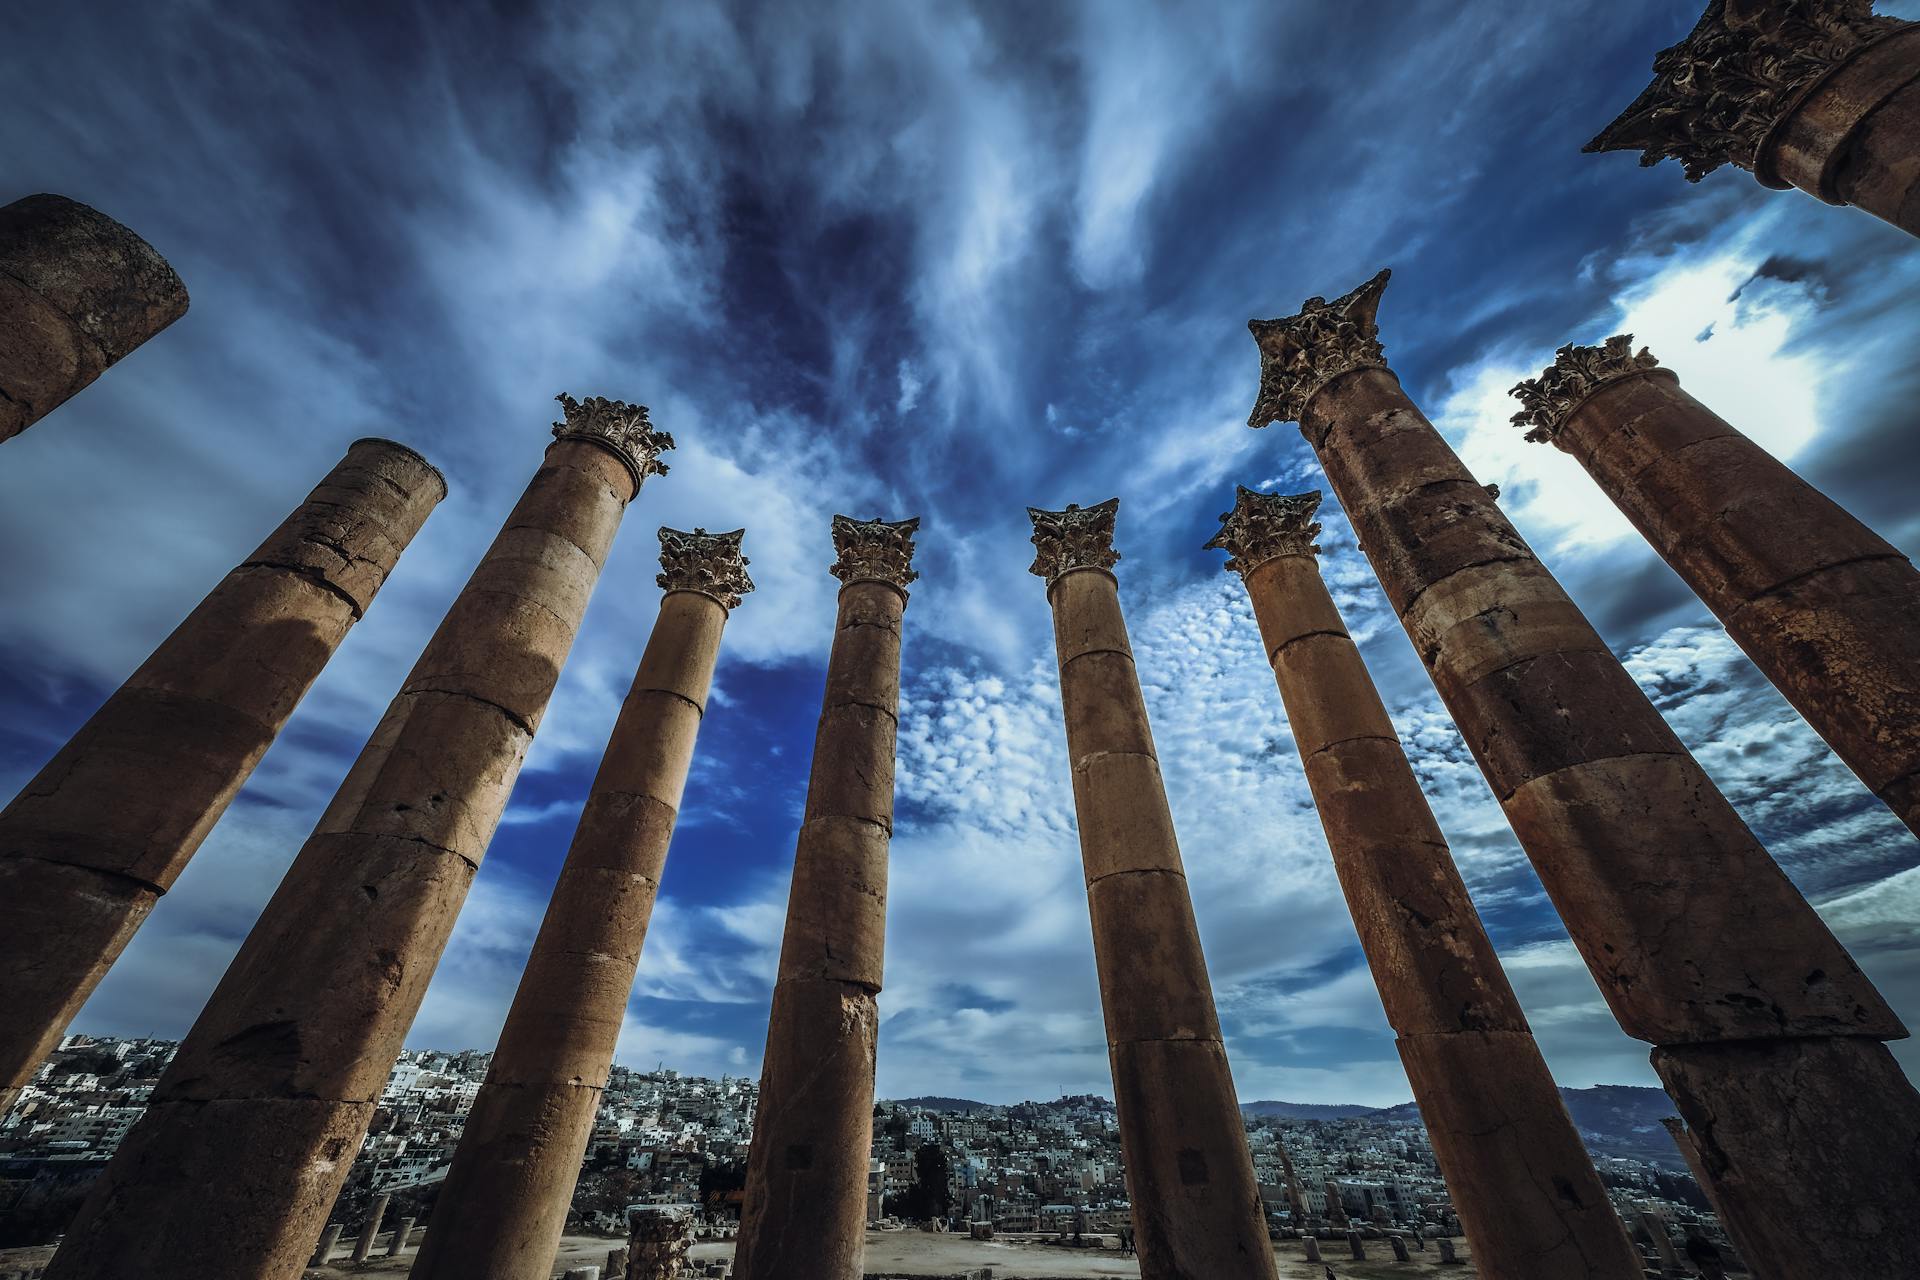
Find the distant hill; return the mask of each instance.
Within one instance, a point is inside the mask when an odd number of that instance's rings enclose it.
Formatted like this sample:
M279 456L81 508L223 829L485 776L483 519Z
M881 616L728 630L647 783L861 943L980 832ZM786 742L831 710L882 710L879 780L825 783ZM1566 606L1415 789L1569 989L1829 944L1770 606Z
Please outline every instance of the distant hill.
M1304 1104L1273 1100L1262 1100L1243 1104L1241 1110L1247 1116L1313 1120L1327 1120L1385 1116L1384 1110L1355 1104ZM1417 1111L1412 1118L1418 1120Z
M959 1113L964 1114L983 1109L992 1104L971 1100L937 1096L923 1096L886 1101L888 1105L923 1109L938 1112Z
M1637 1086L1603 1085L1582 1089L1560 1089L1562 1099L1591 1151L1603 1157L1628 1157L1654 1162L1682 1171L1685 1164L1660 1120L1676 1113L1670 1099L1661 1089ZM1383 1109L1352 1105L1297 1104L1279 1101L1259 1101L1242 1105L1244 1115L1309 1120L1375 1117L1384 1122L1418 1123L1421 1116L1412 1101Z
M1590 1150L1601 1157L1625 1157L1654 1162L1681 1172L1685 1164L1660 1120L1675 1114L1672 1102L1661 1089L1637 1086L1602 1085L1583 1089L1561 1089L1561 1095ZM1413 1101L1383 1108L1354 1104L1306 1104L1275 1100L1261 1100L1242 1104L1242 1113L1250 1117L1311 1121L1372 1118L1389 1123L1420 1123L1421 1116ZM888 1104L963 1115L991 1105L972 1100L935 1096L889 1100ZM1065 1097L1057 1103L1030 1103L1022 1105L1046 1107L1086 1100Z

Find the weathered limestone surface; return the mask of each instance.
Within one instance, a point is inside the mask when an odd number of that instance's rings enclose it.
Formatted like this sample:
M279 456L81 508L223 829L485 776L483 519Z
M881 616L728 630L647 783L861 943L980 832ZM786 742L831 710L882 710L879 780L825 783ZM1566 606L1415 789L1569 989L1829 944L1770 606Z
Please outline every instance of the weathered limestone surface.
M1670 157L1682 161L1689 182L1728 162L1752 172L1765 186L1796 187L1830 204L1852 204L1913 234L1920 234L1920 24L1872 14L1872 0L1713 0L1688 38L1655 57L1655 80L1630 107L1584 149L1591 151L1640 150L1644 166Z
M1052 512L1030 509L1038 552L1031 571L1045 579L1053 613L1065 724L1102 1001L1142 1276L1147 1280L1271 1280L1275 1267L1174 830L1111 566L1120 558L1111 545L1118 498L1091 507Z
M1333 303L1311 298L1297 317L1251 324L1262 351L1263 388L1252 421L1261 426L1289 408L1318 453L1381 583L1615 1015L1628 1033L1661 1047L1655 1056L1683 1117L1702 1130L1724 1090L1770 1091L1779 1109L1755 1116L1742 1141L1718 1146L1727 1159L1713 1195L1743 1252L1762 1259L1750 1233L1765 1223L1794 1222L1801 1229L1769 1257L1780 1274L1823 1275L1834 1256L1881 1259L1861 1275L1894 1274L1908 1262L1906 1242L1894 1227L1920 1200L1920 1095L1896 1072L1875 1072L1886 1051L1874 1041L1906 1034L1898 1018L1712 784L1592 627L1387 370L1373 319L1385 273ZM1812 1061L1858 1082L1850 1116L1829 1111L1803 1068ZM1829 1159L1855 1169L1847 1185L1783 1176L1782 1171ZM1733 1073L1738 1042L1763 1042L1748 1082ZM1886 1223L1876 1235L1847 1235L1848 1220Z
M671 439L650 431L643 410L597 398L582 405L563 397L567 413L543 464L413 669L162 1078L147 1111L99 1178L47 1273L50 1280L93 1280L138 1255L149 1280L278 1280L296 1275L344 1180L537 727L625 508Z
M1340 880L1443 1173L1483 1274L1493 1280L1638 1280L1639 1263L1559 1094L1360 655L1318 570L1314 517L1320 494L1266 495L1241 488L1212 545L1229 551L1228 567L1243 574Z
M439 473L414 451L388 441L362 439L257 549L233 569L0 814L0 985L8 1011L0 1021L0 1110L35 1071L160 897L173 884L447 489Z
M1527 407L1514 421L1531 428L1528 439L1549 441L1577 459L1664 558L1726 626L1728 633L1863 781L1920 835L1920 658L1920 575L1906 557L1690 395L1644 349L1634 354L1630 335L1616 335L1600 347L1564 346L1552 367L1514 391Z
M39 193L0 207L0 442L17 435L92 382L103 371L183 315L190 304L185 287L168 262L133 231L88 206L57 195Z
M1913 1107L1897 1103L1881 1111L1881 1100L1912 1093L1912 1086L1886 1047L1870 1040L1799 1038L1660 1047L1653 1053L1653 1065L1677 1104L1714 1191L1714 1204L1726 1204L1726 1225L1742 1256L1763 1275L1823 1274L1798 1269L1809 1253L1808 1234L1818 1235L1829 1275L1891 1280L1913 1274L1911 1235L1913 1206L1920 1201L1920 1134ZM1781 1129L1791 1126L1790 1140L1780 1141Z
M427 1237L410 1273L417 1280L509 1280L541 1274L556 1252L617 1043L688 772L728 613L752 587L740 549L742 531L718 535L662 529L661 611L602 759L496 1049L439 1196Z
M740 1280L858 1280L862 1272L877 1026L876 996L881 989L888 849L892 826L901 632L917 520L858 522L836 515L833 532L838 558L831 571L844 582L795 863L749 1161L734 1273ZM643 1277L637 1236L629 1273Z
M679 1280L683 1273L691 1243L691 1225L687 1211L681 1206L649 1206L630 1211L629 1219L629 1245L625 1252L625 1274L628 1280ZM795 1269L790 1276L795 1280L815 1274Z

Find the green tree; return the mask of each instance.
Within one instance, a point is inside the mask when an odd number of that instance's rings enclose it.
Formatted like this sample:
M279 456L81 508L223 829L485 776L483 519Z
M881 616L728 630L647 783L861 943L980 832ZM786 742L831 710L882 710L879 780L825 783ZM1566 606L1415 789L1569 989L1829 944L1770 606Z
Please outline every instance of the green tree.
M908 1216L916 1218L947 1218L951 1211L951 1168L945 1149L935 1143L924 1143L915 1154L915 1175L907 1197L910 1208Z

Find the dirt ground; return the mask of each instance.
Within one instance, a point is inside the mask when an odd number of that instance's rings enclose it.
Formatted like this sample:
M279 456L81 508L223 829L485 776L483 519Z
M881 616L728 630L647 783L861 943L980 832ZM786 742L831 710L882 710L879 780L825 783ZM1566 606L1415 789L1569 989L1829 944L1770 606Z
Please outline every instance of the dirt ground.
M992 1267L995 1280L1090 1280L1097 1277L1139 1277L1138 1263L1111 1250L1075 1249L1021 1242L978 1242L959 1236L912 1231L870 1232L867 1237L866 1274L870 1277L937 1277L957 1275L973 1268ZM1395 1263L1386 1240L1367 1241L1368 1261L1350 1261L1345 1241L1322 1241L1322 1251L1337 1280L1412 1280L1429 1277L1465 1280L1475 1274L1470 1264L1443 1268L1433 1247L1412 1254L1413 1262ZM312 1280L329 1280L350 1275L404 1276L412 1261L413 1248L396 1258L377 1256L357 1268L349 1260L351 1241L336 1250L337 1261L305 1273ZM566 1237L555 1263L554 1276L571 1267L602 1264L618 1240L594 1237ZM1300 1241L1287 1241L1275 1246L1281 1280L1326 1280L1322 1265L1305 1263ZM52 1250L44 1249L0 1250L0 1277L46 1265ZM697 1263L732 1257L731 1243L696 1244L692 1256ZM1464 1242L1456 1242L1462 1260L1468 1257Z

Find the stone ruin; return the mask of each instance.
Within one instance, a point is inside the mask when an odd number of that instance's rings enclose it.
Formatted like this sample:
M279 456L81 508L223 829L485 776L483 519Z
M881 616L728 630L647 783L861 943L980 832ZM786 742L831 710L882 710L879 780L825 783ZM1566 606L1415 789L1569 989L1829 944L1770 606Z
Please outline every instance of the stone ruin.
M629 1210L629 1239L626 1258L626 1280L677 1280L691 1273L688 1257L692 1242L692 1212L689 1206L680 1205L639 1206Z

